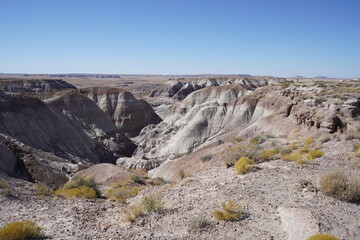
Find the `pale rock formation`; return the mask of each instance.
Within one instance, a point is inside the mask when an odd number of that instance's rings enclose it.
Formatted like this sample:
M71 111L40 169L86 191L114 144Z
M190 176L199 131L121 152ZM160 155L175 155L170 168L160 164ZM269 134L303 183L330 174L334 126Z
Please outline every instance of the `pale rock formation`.
M281 220L282 225L284 229L288 236L288 240L307 240L311 236L319 233L319 227L318 223L309 210L305 209L297 208L293 208L279 207L278 210Z
M146 101L141 99L139 100L134 97L131 93L119 88L90 88L86 89L82 89L81 92L83 93L96 103L107 115L115 124L118 127L123 130L126 135L130 137L136 136L140 133L141 129L150 124L156 124L161 122L161 118L156 114L150 105Z

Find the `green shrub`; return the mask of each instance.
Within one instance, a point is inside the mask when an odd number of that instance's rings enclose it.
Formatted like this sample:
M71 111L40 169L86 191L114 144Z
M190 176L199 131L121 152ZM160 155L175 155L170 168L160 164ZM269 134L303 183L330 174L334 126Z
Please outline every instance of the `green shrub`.
M49 187L42 183L36 183L33 187L33 189L36 191L36 195L39 196L48 196L53 194L53 192Z
M41 231L42 233L42 228L40 227L35 223L27 220L22 220L24 221L20 221L7 224L2 228L0 228L0 239L3 240L14 240L33 239L38 239L43 237Z
M78 177L74 177L68 182L64 185L64 189L68 189L77 188L81 186L85 186L94 189L99 196L100 196L100 192L98 189L97 185L94 180L93 178L86 178Z
M75 177L72 179L64 185L64 187L57 190L55 192L56 195L65 197L67 199L74 198L72 197L81 198L86 198L91 199L95 198L100 197L101 194L97 187L96 183L95 182L92 178L87 178Z
M261 152L259 157L260 161L265 161L272 160L274 155L278 154L279 153L279 149L272 149L274 150L267 149L263 149L265 150L261 150L263 151Z
M340 240L340 239L331 235L327 234L318 234L314 235L308 238L307 240Z
M212 154L208 154L200 158L202 162L206 162L211 160L213 156Z
M358 149L355 153L355 157L356 157L360 158L360 149Z
M267 140L263 137L261 136L257 136L253 138L250 140L250 143L255 144L261 144Z
M216 219L220 220L229 221L239 220L243 215L242 206L239 204L234 203L234 201L230 200L228 200L228 201L221 204L222 209L221 210L217 209L213 211L213 215Z
M97 198L97 194L95 190L92 188L84 186L81 186L76 188L66 189L62 188L55 191L55 194L59 196L61 196L67 199L76 198L83 198L90 199Z
M125 215L124 217L125 221L132 222L133 222L139 217L143 215L144 213L142 206L139 204L135 205L128 206L128 207L125 211Z
M310 150L308 153L308 156L310 156L309 159L311 156L311 159L315 159L323 156L324 154L324 152L322 151L316 150L318 149L312 149L314 150Z
M286 147L282 147L280 150L280 154L281 156L290 154L290 152L291 154L293 150L291 149L293 148Z
M141 185L146 185L145 178L139 175L135 174L133 175L131 175L130 178L133 182Z
M187 173L182 169L181 168L178 172L178 174L181 180L182 180L187 177Z
M247 144L249 145L227 148L224 154L224 161L227 167L230 167L235 165L241 157L248 157L248 158L256 160L257 159L259 154L260 148L258 145L254 144Z
M305 145L303 146L297 150L301 153L306 153L310 150L309 149L308 145Z
M323 194L333 197L340 200L358 203L360 200L360 178L350 178L342 172L332 172L328 173L321 177L320 182L320 189Z
M245 174L252 169L254 162L254 161L247 157L241 157L235 165L234 167L237 174Z
M161 210L163 209L164 202L160 196L151 195L149 196L145 196L142 200L141 204L143 208L147 213L160 211Z
M292 142L290 146L293 150L296 150L298 148L296 142Z
M312 145L310 144L314 143L314 139L310 137L308 138L306 138L304 143L307 145Z
M120 202L123 203L126 199L137 196L139 192L144 188L142 187L129 187L125 185L121 185L117 187L113 187L105 191L104 196L105 194L105 197L112 201Z
M303 164L307 162L306 155L301 153L302 152L297 151L295 152L293 152L289 154L281 156L282 159L286 161L290 161L298 164Z

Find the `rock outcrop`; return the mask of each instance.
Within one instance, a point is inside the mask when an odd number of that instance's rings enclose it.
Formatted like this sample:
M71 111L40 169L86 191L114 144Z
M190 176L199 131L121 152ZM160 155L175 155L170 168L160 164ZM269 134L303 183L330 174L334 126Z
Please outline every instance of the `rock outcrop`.
M17 160L15 156L11 150L5 145L0 143L0 170L1 170L8 173L13 174L15 173L15 171Z
M254 89L258 87L265 86L271 83L275 83L281 81L285 81L284 79L264 78L251 77L231 78L225 77L227 78L216 78L196 79L192 79L184 81L177 81L173 80L168 82L159 88L152 91L149 96L152 97L167 97L172 98L175 100L182 100L186 98L189 94L200 89L211 86L221 86L235 84L239 84L243 87L247 89Z
M54 80L56 79L41 79L37 80L19 79L8 79L4 80L0 80L0 90L6 91L17 92L47 92L55 90L66 89L76 89L76 87L60 79Z
M60 100L48 100L48 105L38 99L19 95L9 94L5 94L0 97L0 133L4 134L20 141L29 146L40 149L44 151L51 152L60 157L71 159L75 161L79 161L79 159L87 159L92 162L111 162L119 155L115 156L106 148L106 146L95 139L91 138L85 130L87 128L91 130L90 126L92 122L97 122L90 118L86 120L87 125L81 122L81 115L73 111L73 106L69 105L69 109L65 109L57 108L62 105L57 103L62 99L66 101L66 97L60 98ZM130 147L122 146L122 155L129 156L136 147L128 139L127 142ZM82 106L83 111L90 111L91 108L97 108L96 104L91 105L92 101L88 101L90 105ZM98 109L97 114L103 114L102 118L106 121L107 117ZM104 127L105 129L106 124L98 128ZM76 104L71 101L67 103ZM107 128L103 132L107 133Z
M81 92L87 96L97 104L108 116L115 124L118 127L123 130L126 135L130 137L136 137L144 127L150 124L159 124L162 120L154 111L150 105L146 101L141 99L139 100L134 97L131 93L119 88L89 88L87 89L82 89Z

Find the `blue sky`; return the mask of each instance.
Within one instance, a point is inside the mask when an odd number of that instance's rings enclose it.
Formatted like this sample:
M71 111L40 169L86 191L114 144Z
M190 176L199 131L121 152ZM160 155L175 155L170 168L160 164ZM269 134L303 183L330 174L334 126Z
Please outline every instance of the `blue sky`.
M226 74L245 73L255 75L292 76L298 75L309 76L323 75L334 77L360 77L360 0L352 0L226 0L98 0L0 0L0 72L7 73L84 73L193 74L200 73Z

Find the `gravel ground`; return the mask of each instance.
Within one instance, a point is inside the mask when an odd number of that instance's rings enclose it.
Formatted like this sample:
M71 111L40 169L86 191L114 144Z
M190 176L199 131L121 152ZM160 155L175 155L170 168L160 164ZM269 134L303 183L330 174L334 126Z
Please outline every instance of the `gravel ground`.
M347 240L360 240L360 225L358 221L360 214L360 205L339 201L324 195L320 192L313 192L299 188L301 180L309 180L316 185L320 176L326 172L337 169L341 169L349 173L359 176L360 170L355 164L356 160L348 157L352 150L352 143L334 140L323 145L326 156L316 160L316 164L298 166L292 163L278 160L263 163L258 165L256 171L243 175L236 175L232 168L214 167L204 171L179 183L149 188L142 191L137 197L130 199L130 204L138 203L144 195L158 193L164 198L165 208L162 212L149 214L138 219L133 223L123 222L123 215L126 204L113 203L103 199L89 200L66 200L53 197L36 197L33 191L27 187L17 185L12 197L0 196L0 225L24 219L34 221L43 227L45 235L52 239L262 239L266 240L275 239L287 239L287 234L284 230L277 210L279 207L300 208L309 210L318 222L321 233L328 233ZM241 203L246 214L242 220L233 222L218 221L212 217L212 211L219 207L221 203L230 199ZM196 216L208 220L209 225L202 229L191 229L190 224Z

